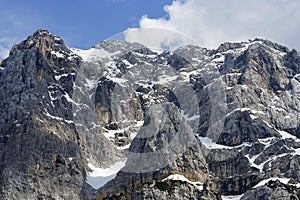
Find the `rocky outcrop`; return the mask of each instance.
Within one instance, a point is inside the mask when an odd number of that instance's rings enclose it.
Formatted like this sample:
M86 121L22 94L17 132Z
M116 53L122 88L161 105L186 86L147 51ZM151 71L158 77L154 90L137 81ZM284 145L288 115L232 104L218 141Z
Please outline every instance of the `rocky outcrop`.
M84 182L85 170L85 163L80 150L80 139L71 121L72 116L71 105L65 97L72 94L72 81L79 66L80 59L69 50L59 38L51 35L46 31L41 30L36 32L25 41L13 47L8 58L0 65L4 68L0 73L0 108L1 115L0 126L0 155L1 199L61 199L70 198L79 199Z
M290 186L282 183L278 180L274 181L271 181L267 184L256 189L248 191L241 197L241 200L254 199L266 199L264 200L271 199L276 199L291 200L291 199L295 200L299 199L299 197L297 193L297 188L294 186Z

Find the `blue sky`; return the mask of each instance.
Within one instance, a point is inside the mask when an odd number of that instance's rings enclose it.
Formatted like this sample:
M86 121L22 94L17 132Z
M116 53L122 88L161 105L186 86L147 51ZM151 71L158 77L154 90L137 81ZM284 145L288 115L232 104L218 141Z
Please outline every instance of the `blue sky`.
M140 18L144 15L155 18L159 17L163 17L167 14L163 9L164 5L171 4L172 0L87 0L54 0L50 1L28 0L11 0L0 2L1 7L0 18L0 45L9 46L13 43L21 41L36 30L41 28L50 30L48 31L63 38L68 45L73 47L88 48L105 39L115 34L125 30L129 27L138 27Z
M215 48L221 43L227 41L244 41L258 37L262 37L287 46L291 49L295 48L300 51L300 1L296 0L202 0L71 0L54 0L50 1L28 0L4 0L0 2L1 7L0 18L0 58L6 57L8 51L12 45L25 39L36 30L41 28L47 29L52 33L61 37L65 41L68 46L85 49L95 45L100 41L108 38L115 34L127 30L127 37L132 39L136 36L129 31L133 28L139 27L144 28L166 29L184 34L195 41L199 46L210 48ZM150 40L149 33L139 35L140 39ZM160 38L154 37L157 41ZM153 40L153 44L158 42Z

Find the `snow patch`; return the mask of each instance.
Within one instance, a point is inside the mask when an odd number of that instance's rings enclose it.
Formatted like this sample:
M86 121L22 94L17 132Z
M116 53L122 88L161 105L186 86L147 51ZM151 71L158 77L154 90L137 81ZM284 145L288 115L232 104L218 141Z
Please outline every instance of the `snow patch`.
M225 56L223 55L219 57L214 59L213 61L216 62L224 62L225 58Z
M109 79L113 81L115 83L119 84L120 86L124 86L125 88L125 84L128 80L122 78L114 77L109 77Z
M98 189L106 184L106 183L115 178L117 173L125 166L126 160L122 162L117 162L113 165L108 167L109 168L98 168L93 165L94 164L88 163L88 167L93 171L89 173L88 174L86 178L86 181L89 185L95 189Z
M124 146L117 147L118 150L124 150L129 148L130 146L130 144L128 144Z
M271 144L277 141L276 139L278 138L275 137L268 137L270 138L266 138L258 139L258 141L262 144L266 145L265 149L266 148L269 147Z
M225 195L227 196L223 195L222 194L221 199L224 200L240 200L243 195L244 194L240 195Z
M270 178L263 180L253 187L254 189L265 185L266 184L270 181L274 181L278 180L282 183L287 185L290 180L290 178L283 178L273 177L275 178Z
M116 133L122 133L126 132L130 133L130 137L129 135L130 140L133 140L136 136L138 132L139 129L143 126L144 122L145 121L136 121L135 124L130 125L122 129L112 130L106 130L106 132L104 132L104 135L109 139L114 138ZM121 149L125 149L125 145L124 147L118 147ZM126 146L129 148L129 147L127 144ZM105 128L104 129L105 131Z
M218 144L211 139L207 137L199 137L201 136L198 137L202 144L208 149L231 149L234 147L225 146L227 145L222 145Z
M193 185L200 190L203 190L203 183L201 182L193 182L189 180L184 176L179 174L174 174L170 175L166 178L161 181L165 181L168 180L179 181L186 182L192 185Z
M100 60L104 58L108 58L121 52L119 51L112 53L110 53L107 51L101 48L91 48L87 50L76 49L72 48L74 49L71 49L72 52L79 56L85 61L93 61Z
M256 159L257 158L258 158L263 151L260 153L256 155L251 157L251 159L249 155L245 155L245 156L249 161L251 166L256 168L259 169L262 174L264 174L263 170L265 165L268 163L270 165L271 163L279 158L284 157L290 155L296 154L297 152L298 149L294 150L297 151L294 153L285 153L278 155L273 156L275 155L273 155L270 157L265 161L258 165L254 163ZM267 148L266 146L265 149Z
M73 100L68 93L66 93L63 95L61 96L64 97L66 100L74 105L76 105L78 107L83 106L87 106L87 105L82 103L78 103Z
M296 141L296 142L300 142L300 139L299 139L295 136L285 131L277 130L278 134L279 132L282 137L282 139L292 139Z
M89 89L92 89L96 87L98 82L97 80L91 80L86 78L85 81L86 79L86 83L84 83L84 86Z
M136 65L132 65L131 62L130 64L128 60L125 59L121 61L126 65L127 65L127 68L131 68Z
M237 108L232 111L226 114L225 118L238 111L242 111L241 110L240 108Z
M62 53L55 51L51 51L51 54L55 55L55 56L60 58L64 58L64 55Z
M211 139L207 137L205 137L197 136L201 143L202 144L208 149L239 149L247 146L251 146L251 143L247 142L241 144L236 146L229 146L218 144Z
M63 74L54 76L56 77L55 78L58 82L62 77L66 77L70 75L74 75L75 77L75 73L70 73L66 74Z
M235 112L240 111L242 112L247 111L251 113L250 115L251 119L254 119L259 118L254 114L264 115L266 114L262 111L253 110L249 108L243 107L245 108L237 108L230 112L226 114L225 118L229 116Z
M245 155L245 156L248 160L250 164L250 166L255 168L259 169L262 174L263 172L263 168L265 164L267 161L264 162L259 165L258 165L254 163L256 159L257 158L258 158L261 153L257 155L255 155L251 157L249 155Z
M282 108L277 107L273 105L271 106L270 107L274 110L276 110L280 112L286 112L286 110Z
M253 120L258 118L258 117L252 114L250 114L250 118Z
M296 183L298 184L288 184L290 185L297 186L295 187L300 188L300 183Z
M71 120L67 120L56 116L51 115L45 108L45 113L44 114L48 117L55 120L65 122L69 124L73 124L75 123Z
M159 80L155 82L158 84L159 84L163 85L171 82L176 80L178 77L179 76L175 76L161 75L163 76L159 76Z
M265 115L266 113L262 111L252 110L250 111L254 114L258 114Z

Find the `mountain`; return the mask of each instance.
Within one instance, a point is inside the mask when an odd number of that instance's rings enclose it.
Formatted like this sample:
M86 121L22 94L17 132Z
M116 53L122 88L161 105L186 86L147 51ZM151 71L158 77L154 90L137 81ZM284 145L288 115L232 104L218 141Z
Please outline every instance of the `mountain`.
M105 40L87 50L68 48L62 39L44 30L38 30L24 41L13 46L8 57L0 63L0 192L1 199L243 199L300 199L300 56L298 52L264 39L257 39L236 43L224 43L214 50L189 45L173 50L158 52L139 44L116 40Z

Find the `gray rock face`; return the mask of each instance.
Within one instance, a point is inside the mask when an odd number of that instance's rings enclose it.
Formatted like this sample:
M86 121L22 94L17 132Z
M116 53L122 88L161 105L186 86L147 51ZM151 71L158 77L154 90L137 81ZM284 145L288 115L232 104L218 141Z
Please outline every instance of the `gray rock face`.
M239 43L223 43L216 51L189 45L176 50L157 53L140 44L112 40L104 41L87 50L69 49L60 38L52 35L48 31L39 30L22 42L13 47L8 58L0 62L0 181L1 199L197 199L221 199L233 195L240 199L299 199L300 169L300 155L300 57L298 52L267 40L257 39ZM126 164L119 172L100 186L93 189L90 180L92 171L91 164L101 168L113 168L114 164L126 160ZM109 176L104 173L94 180Z
M80 59L69 50L60 39L51 35L46 31L41 30L36 32L25 41L13 47L8 58L2 64L3 69L0 73L0 105L1 109L0 132L0 141L1 199L62 199L69 198L79 199L83 185L85 170L85 165L80 148L80 139L71 121L72 116L70 104L64 96L72 95L72 80L79 65ZM68 74L62 76L59 74Z
M261 199L265 200L270 199L279 199L288 200L292 199L296 200L298 199L296 190L297 190L295 186L290 186L283 184L279 181L272 181L268 182L265 186L246 192L241 198L241 200L254 199Z

